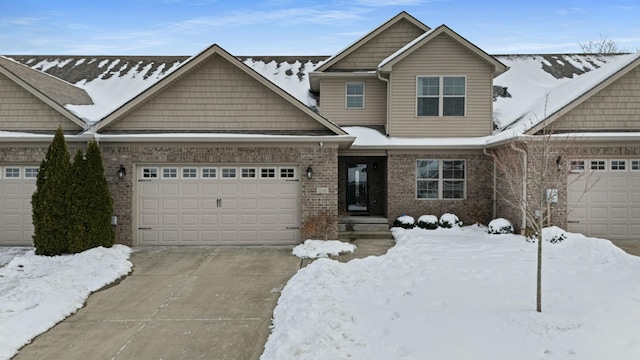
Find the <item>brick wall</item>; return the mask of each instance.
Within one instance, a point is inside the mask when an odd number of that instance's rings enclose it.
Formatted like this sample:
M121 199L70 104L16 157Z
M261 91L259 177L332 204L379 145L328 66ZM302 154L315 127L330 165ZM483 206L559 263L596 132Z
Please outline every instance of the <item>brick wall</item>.
M488 157L482 153L468 154L454 154L438 153L416 154L388 154L388 178L387 182L388 190L388 216L390 225L399 215L406 214L417 218L422 215L433 215L440 216L445 213L454 213L466 224L480 223L487 224L492 218L492 179L491 175L492 165ZM462 200L429 200L416 198L416 163L418 159L457 159L466 160L466 198Z

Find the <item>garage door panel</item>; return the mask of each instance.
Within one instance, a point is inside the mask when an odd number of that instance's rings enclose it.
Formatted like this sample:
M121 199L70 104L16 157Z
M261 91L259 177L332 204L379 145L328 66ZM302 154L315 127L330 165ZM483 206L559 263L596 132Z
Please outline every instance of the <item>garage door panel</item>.
M582 196L584 189L584 184L574 183L570 185L568 195L568 207L576 207L568 216L568 227L570 231L580 232L586 235L606 238L614 240L625 239L640 240L638 234L640 223L636 225L640 218L640 171L616 171L609 169L605 171L598 171L592 176L592 181L597 178L597 183L593 184L592 189Z
M36 178L5 178L0 175L0 246L33 246L33 227L31 215L32 210L31 201L32 195L36 188L35 183ZM36 165L29 166L12 164L7 167L20 169L20 174L24 174L25 168L33 168L38 166ZM7 165L0 165L0 174L4 174L3 167Z
M5 227L21 227L23 223L22 222L22 218L21 214L11 213L6 213L2 218L4 228Z
M202 177L198 166L190 165L198 170L196 178L156 178L138 182L139 230L139 244L190 245L223 244L252 244L271 243L275 244L294 243L299 242L299 205L300 183L286 178L272 177L241 178ZM179 168L187 165L171 165ZM212 165L208 168L216 167L220 170L220 166ZM257 169L263 165L254 165ZM281 173L276 169L276 176Z

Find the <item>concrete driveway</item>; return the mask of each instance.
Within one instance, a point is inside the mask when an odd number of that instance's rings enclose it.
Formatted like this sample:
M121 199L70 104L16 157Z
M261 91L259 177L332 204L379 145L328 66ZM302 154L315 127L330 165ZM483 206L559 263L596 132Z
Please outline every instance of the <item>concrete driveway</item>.
M60 359L71 360L102 359L130 360L157 359L259 359L270 331L271 318L282 288L299 269L309 263L291 255L291 247L143 247L134 249L131 260L134 265L134 271L118 284L93 294L88 299L85 307L21 349L14 359ZM392 240L357 241L358 249L354 255L340 256L342 262L353 258L384 254L393 244Z

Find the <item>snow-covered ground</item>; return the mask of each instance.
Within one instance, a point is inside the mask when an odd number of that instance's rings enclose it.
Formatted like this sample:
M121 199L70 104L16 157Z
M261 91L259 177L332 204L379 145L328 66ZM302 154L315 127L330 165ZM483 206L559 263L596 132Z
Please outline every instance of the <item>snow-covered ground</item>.
M485 227L471 227L430 230L394 228L393 232L398 244L384 256L366 258L343 263L329 259L319 259L299 271L284 288L274 313L274 326L261 359L315 359L569 359L640 359L640 258L629 255L605 240L568 233L565 241L555 244L543 243L543 282L542 313L535 312L536 276L536 245L517 235L489 235Z
M24 345L29 343L36 336L46 331L65 318L74 313L83 306L87 297L93 292L131 272L132 265L128 259L132 249L121 245L115 245L111 248L94 248L78 254L50 257L35 255L33 248L0 247L0 360L9 359Z
M352 253L356 250L356 245L336 240L315 240L309 239L302 244L297 246L292 250L292 254L301 258L315 258L332 256L336 256L341 254Z

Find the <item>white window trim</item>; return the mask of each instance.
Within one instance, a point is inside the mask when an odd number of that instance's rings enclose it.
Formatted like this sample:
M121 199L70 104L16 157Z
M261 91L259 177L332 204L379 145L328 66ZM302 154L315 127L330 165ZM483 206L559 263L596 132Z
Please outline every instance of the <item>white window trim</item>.
M276 179L278 170L277 167L261 167L259 170L259 178L264 179ZM264 176L262 172L266 170L272 170L273 172L273 176Z
M178 167L163 167L161 170L161 175L160 173L162 179L178 179L179 177L179 171ZM165 176L165 170L175 170L175 175L177 176Z
M627 159L611 159L609 162L609 171L614 172L623 172L628 171L628 165L629 163ZM620 164L621 162L624 167L624 169L613 169L614 163L615 161L617 166L622 165Z
M235 167L221 167L220 170L219 179L237 179L238 177L238 169ZM234 170L234 176L232 177L226 177L224 176L225 170Z
M243 179L255 179L259 178L258 174L258 170L254 167L243 167L241 168L240 169L240 178ZM244 176L244 171L246 170L253 170L253 177L249 176Z
M17 179L22 179L23 177L23 168L20 166L5 166L2 170L2 174L4 179L10 180ZM18 176L7 176L6 170L12 170L14 169L18 169Z
M468 94L468 80L466 75L417 75L415 81L415 90L414 94L415 100L415 104L414 109L415 117L420 118L432 118L439 117L456 118L466 117L468 108L467 106ZM444 85L444 77L463 77L465 80L464 110L464 114L461 116L449 116L451 115L444 116L443 113L444 97L461 97L459 96L445 96L443 91ZM437 116L427 115L418 115L418 99L421 97L436 97L432 96L418 95L418 78L427 78L429 77L435 77L439 78L438 110L439 114Z
M629 171L640 171L640 159L632 159L628 162L630 162ZM635 161L635 163L636 169L633 168L634 164Z
M414 178L414 192L416 200L425 200L429 201L440 200L445 200L458 201L467 199L467 185L468 179L467 168L468 168L466 159L434 159L420 158L415 160L414 167L416 172ZM443 180L452 180L452 179L443 179L443 161L460 161L464 162L464 179L454 179L453 180L462 181L463 185L463 198L443 198ZM426 179L418 178L417 167L417 161L438 161L438 198L418 198L418 181L423 180L428 180L435 181L435 178L431 179Z
M589 170L592 171L597 171L599 172L608 170L608 161L605 159L592 159L590 160L589 161ZM592 161L600 161L604 163L604 169L595 169L591 166L593 166Z
M198 173L199 168L197 167L183 167L180 172L180 176L182 179L193 180L197 179L199 178ZM195 177L185 176L185 170L195 170Z
M345 83L345 109L350 110L361 110L365 108L365 101L366 85L364 81L349 81ZM350 84L362 84L362 94L353 95L349 95L347 90L349 85ZM362 99L362 106L360 107L352 107L348 106L348 98L350 97L361 97Z
M206 166L202 166L204 167L201 167L201 178L204 179L215 179L219 178L219 174L218 169L217 167ZM204 176L204 170L213 170L214 172L214 176ZM211 175L211 172L209 172L209 175Z
M278 178L283 179L288 179L290 180L299 178L298 177L298 172L295 167L282 167L278 168ZM287 177L281 175L283 174L282 171L285 170L292 170L293 172L293 176L291 177Z

